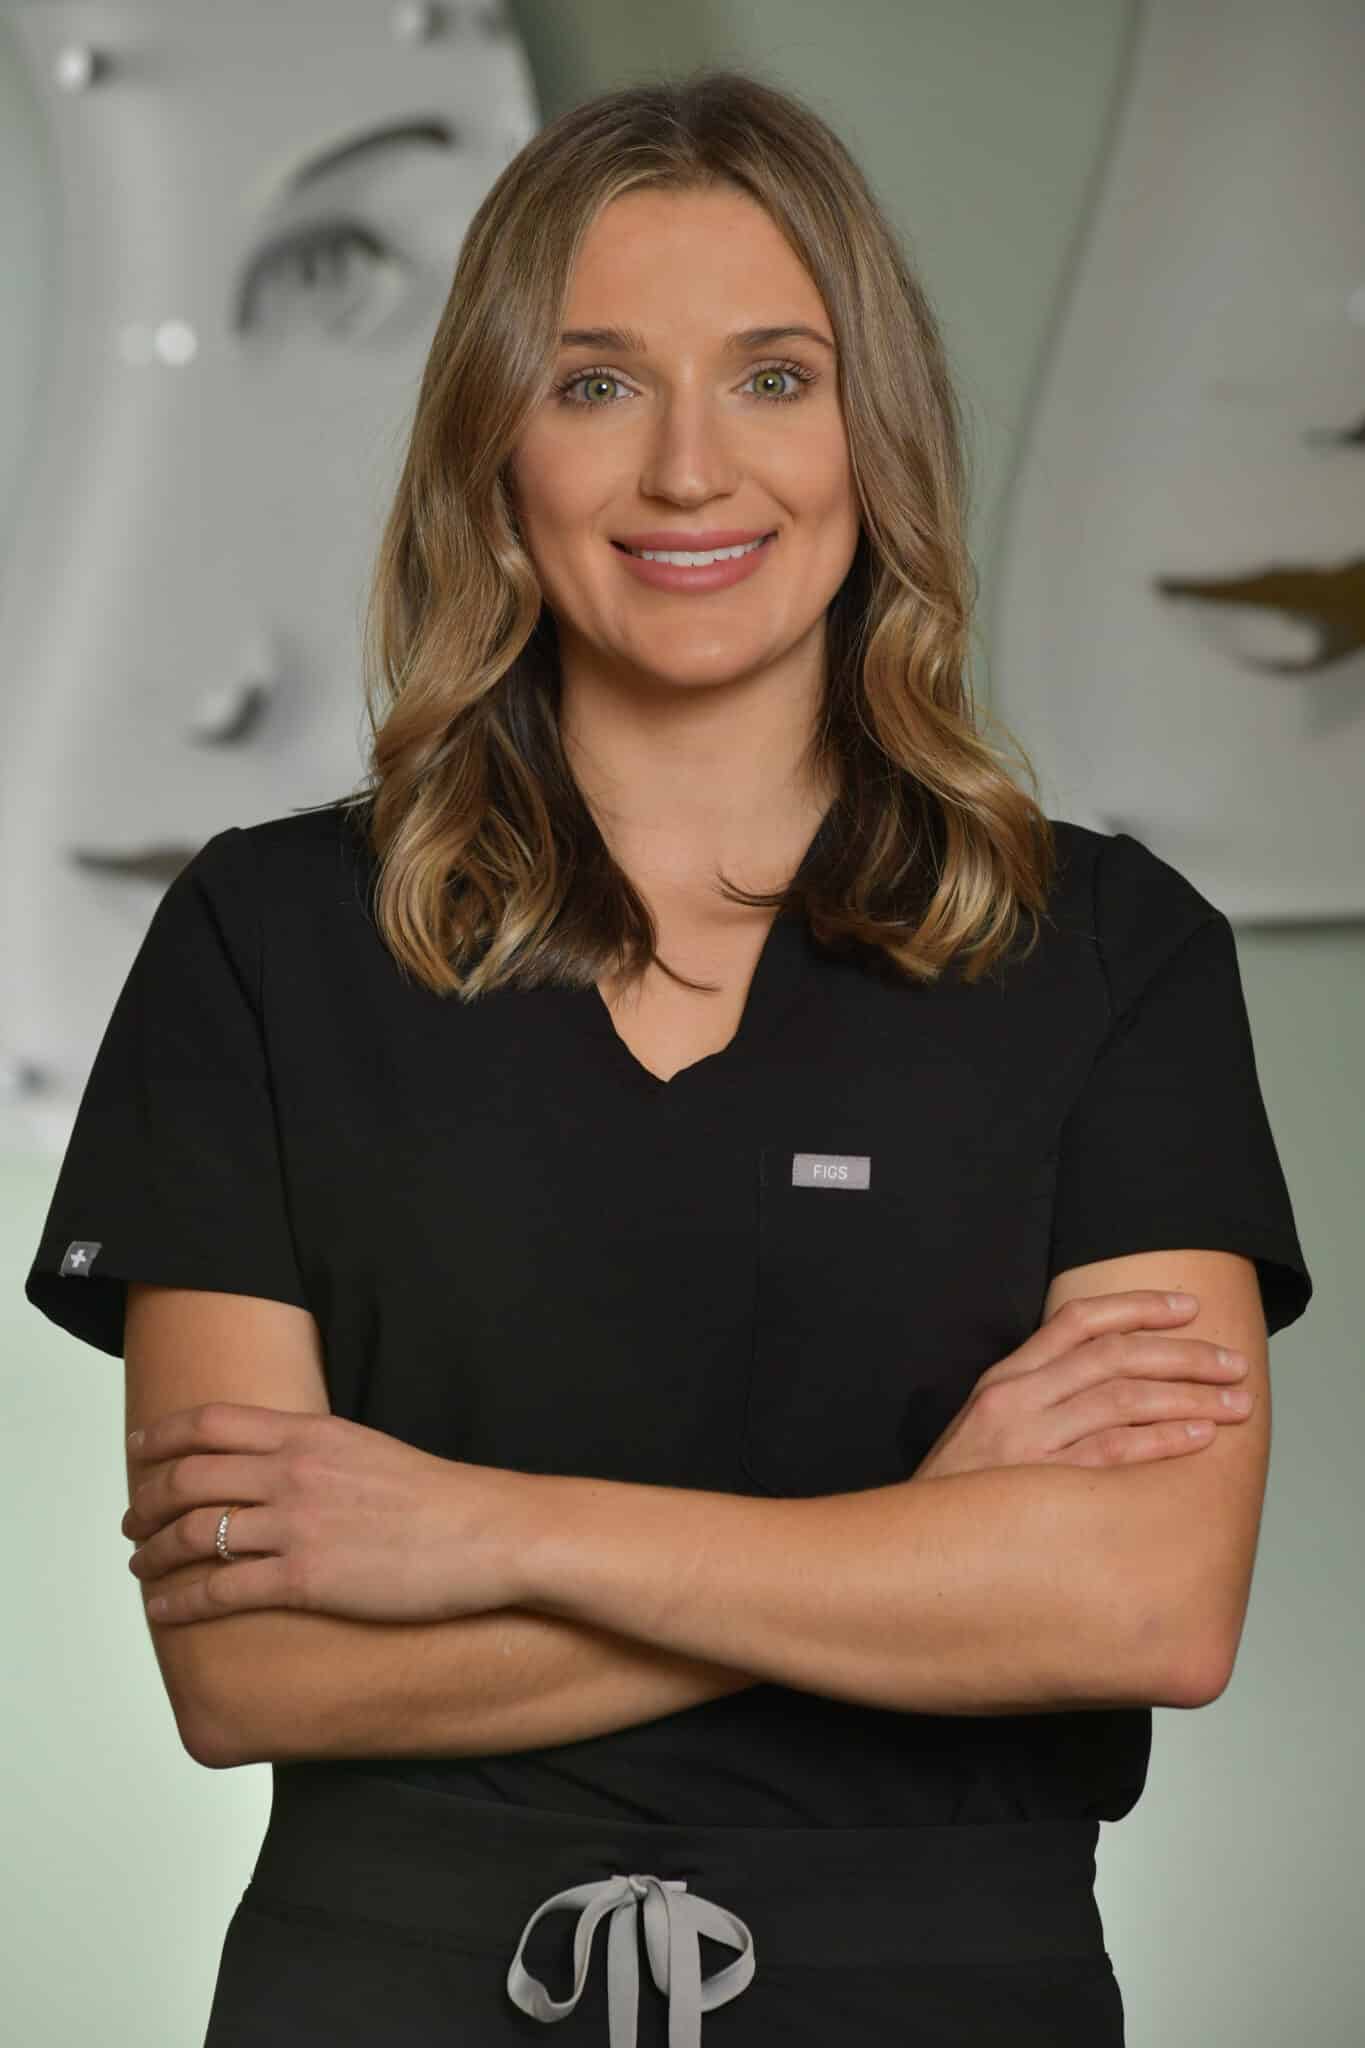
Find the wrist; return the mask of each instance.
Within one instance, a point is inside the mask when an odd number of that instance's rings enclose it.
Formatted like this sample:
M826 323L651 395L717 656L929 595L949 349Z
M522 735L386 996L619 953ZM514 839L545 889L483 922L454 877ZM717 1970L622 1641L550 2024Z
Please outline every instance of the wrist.
M584 1599L591 1575L587 1562L599 1535L592 1515L601 1484L582 1476L556 1474L512 1475L526 1482L522 1491L512 1490L506 1501L508 1568L518 1588L516 1603L544 1616L574 1622L590 1622Z
M546 1532L553 1476L492 1467L465 1465L458 1468L465 1483L476 1478L480 1493L476 1539L485 1556L487 1571L502 1591L496 1606L532 1607L539 1580L536 1564ZM454 1564L458 1583L461 1566L458 1558ZM470 1518L463 1517L467 1536Z

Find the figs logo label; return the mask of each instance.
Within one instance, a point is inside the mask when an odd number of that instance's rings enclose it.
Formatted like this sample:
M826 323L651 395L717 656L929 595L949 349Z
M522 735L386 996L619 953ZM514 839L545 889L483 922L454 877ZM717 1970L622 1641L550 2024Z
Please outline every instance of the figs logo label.
M796 1186L841 1189L867 1189L870 1184L870 1155L833 1155L794 1153L792 1163L791 1185Z

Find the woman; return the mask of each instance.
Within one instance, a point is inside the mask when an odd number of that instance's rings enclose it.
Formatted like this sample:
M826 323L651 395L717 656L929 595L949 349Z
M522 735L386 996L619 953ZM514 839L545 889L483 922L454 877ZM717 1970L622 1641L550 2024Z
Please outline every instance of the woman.
M1153 1706L1213 1698L1235 1652L1268 1437L1265 1336L1303 1312L1312 1291L1258 1086L1228 920L1139 841L1046 818L978 733L963 675L972 597L956 407L932 311L848 152L800 101L738 74L609 93L549 125L498 178L470 228L424 378L370 609L371 779L354 798L212 837L163 897L100 1047L27 1288L38 1308L128 1364L132 1556L183 1740L204 1764L273 1763L272 1820L223 1949L207 2045L525 2040L556 2019L565 2042L696 2043L702 2022L734 2043L1121 2043L1123 2012L1092 1890L1099 1822L1128 1812L1142 1788Z

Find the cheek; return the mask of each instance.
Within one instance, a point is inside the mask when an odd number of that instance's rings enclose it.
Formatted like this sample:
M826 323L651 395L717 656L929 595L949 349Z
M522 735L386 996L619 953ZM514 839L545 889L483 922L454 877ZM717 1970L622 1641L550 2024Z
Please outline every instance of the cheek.
M580 509L540 499L534 521L522 523L523 541L539 581L542 597L563 629L573 629L591 639L616 638L628 618L632 579L618 574L609 546L600 531L600 504ZM618 613L622 603L628 607L623 616Z
M818 417L808 417L798 432L775 436L770 458L784 476L794 503L818 506L834 503L849 495L852 489L852 463L841 414L823 407Z
M850 548L856 540L860 522L860 511L853 476L844 458L831 470L820 509L822 520L832 537L837 535L837 546Z
M769 473L768 482L775 497L787 508L793 520L818 539L818 547L832 556L848 554L855 543L861 519L853 476L843 436L832 437L785 449L780 468Z
M606 545L597 527L600 501L584 490L582 473L574 476L570 465L555 464L542 475L529 468L524 471L516 510L521 537L547 597L556 604L587 588L587 571L593 557Z
M601 496L595 490L596 467L573 442L548 429L526 433L509 470L509 480L521 530L531 547L547 555L565 552L581 534Z
M845 466L839 466L817 479L808 472L803 481L804 496L791 501L798 532L804 527L806 568L813 595L817 589L826 602L840 586L852 565L861 530L861 514L851 474Z

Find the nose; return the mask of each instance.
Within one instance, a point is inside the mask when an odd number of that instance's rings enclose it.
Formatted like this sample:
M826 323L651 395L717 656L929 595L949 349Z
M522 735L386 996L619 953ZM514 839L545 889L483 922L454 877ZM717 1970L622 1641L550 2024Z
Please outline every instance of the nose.
M663 401L656 421L652 424L640 480L641 496L666 499L683 506L734 493L742 474L737 438L737 423L727 415L723 404L708 392L675 390Z

